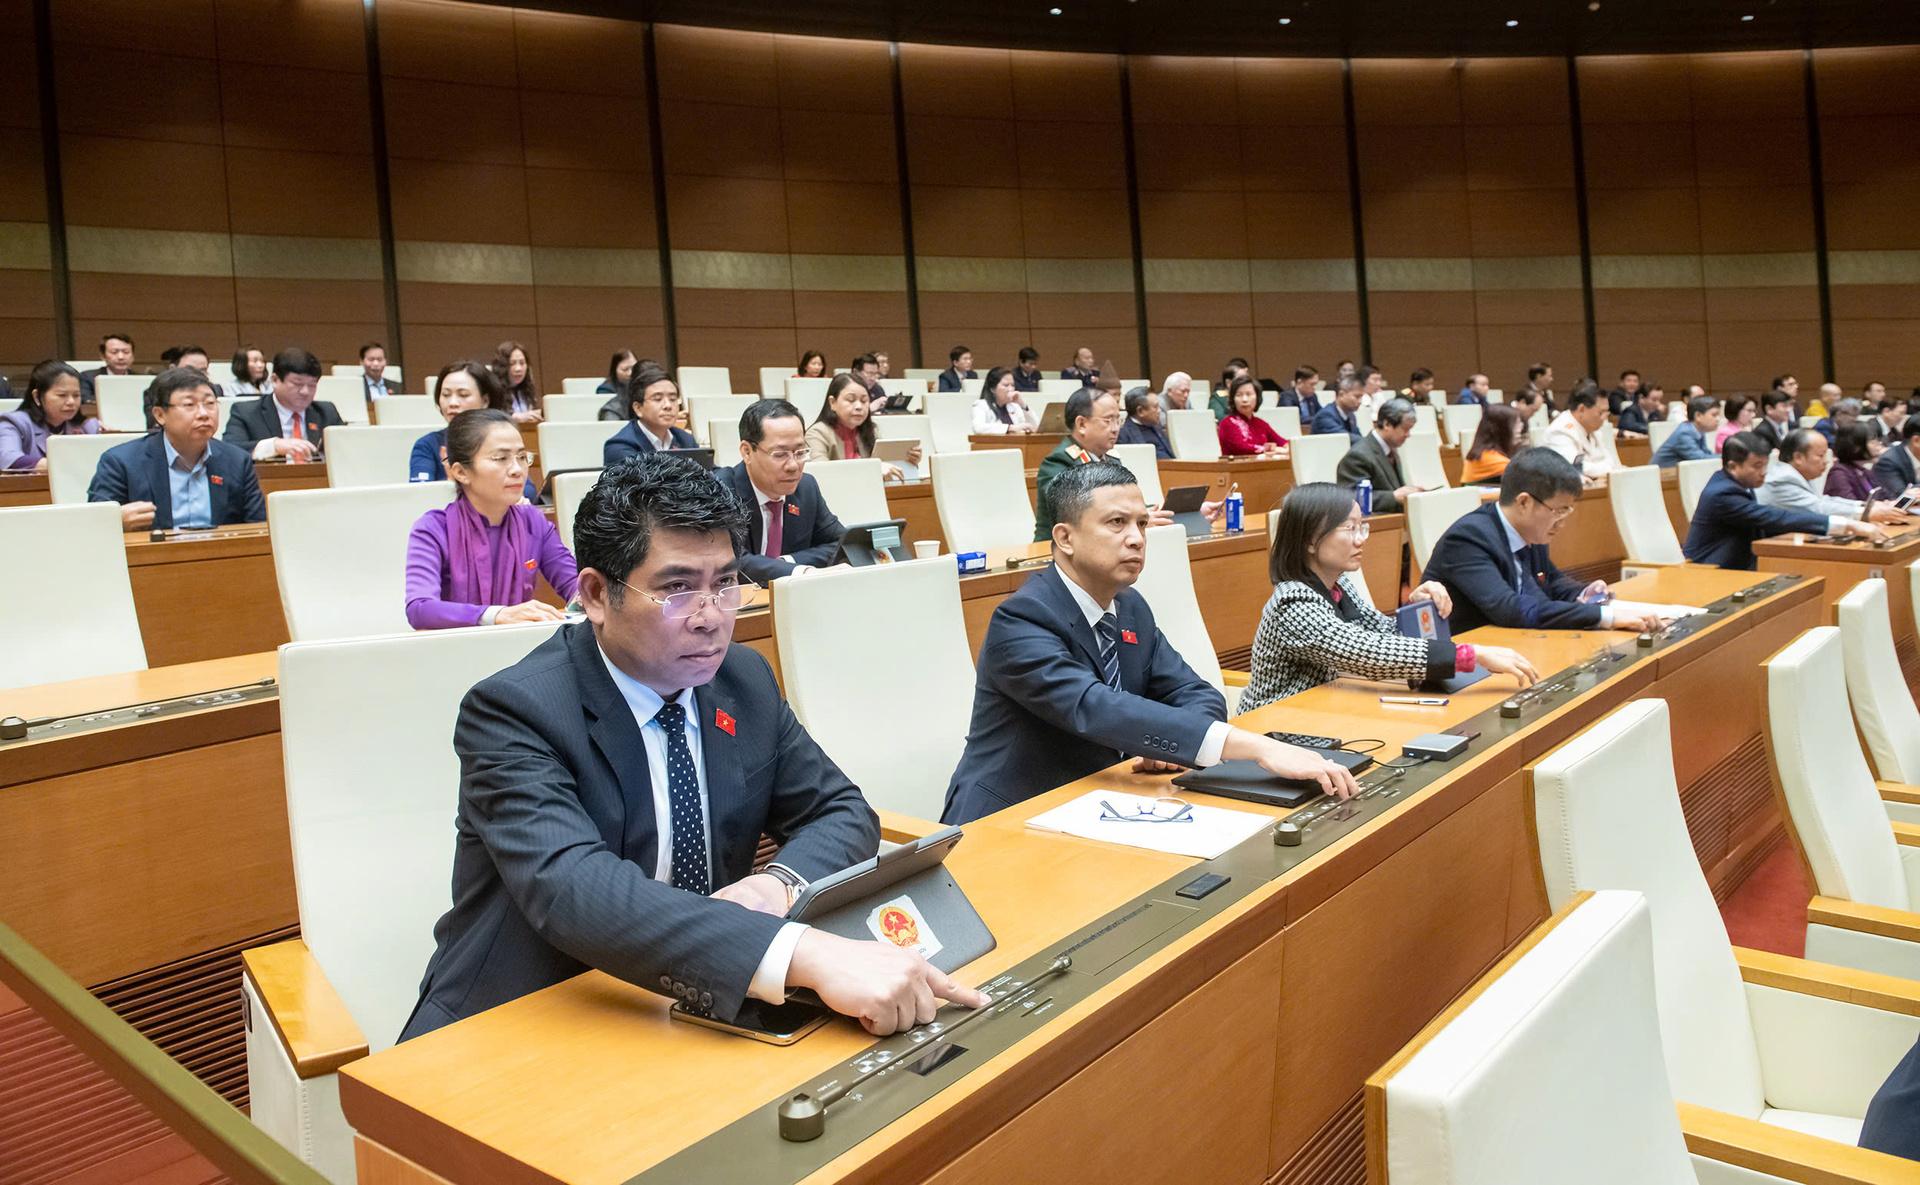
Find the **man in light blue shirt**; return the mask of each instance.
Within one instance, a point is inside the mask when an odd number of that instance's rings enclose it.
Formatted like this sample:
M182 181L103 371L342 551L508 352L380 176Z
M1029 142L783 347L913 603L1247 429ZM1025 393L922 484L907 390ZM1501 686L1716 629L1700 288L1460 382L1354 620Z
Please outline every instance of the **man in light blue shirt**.
M1715 454L1711 444L1711 436L1719 430L1721 422L1720 404L1710 396L1700 395L1688 400L1689 420L1679 425L1653 455L1653 464L1661 468L1674 468L1683 461L1713 458Z
M207 466L209 450L202 449L198 457L189 461L163 432L161 438L167 465L174 524L176 528L208 528L212 526L210 483L208 479Z
M219 415L214 386L203 370L178 366L162 372L146 392L147 409L157 431L104 452L88 491L88 502L119 502L125 530L200 528L266 520L265 506L252 461L245 450L213 438Z

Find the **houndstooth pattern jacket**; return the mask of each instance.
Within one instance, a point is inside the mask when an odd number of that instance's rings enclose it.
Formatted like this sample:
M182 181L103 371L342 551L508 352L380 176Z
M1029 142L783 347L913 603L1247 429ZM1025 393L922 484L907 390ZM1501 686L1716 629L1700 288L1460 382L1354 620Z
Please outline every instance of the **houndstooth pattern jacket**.
M1451 645L1399 635L1394 619L1378 611L1349 578L1342 576L1338 588L1351 607L1346 617L1321 590L1301 580L1278 583L1264 609L1253 647L1251 682L1241 695L1238 711L1246 712L1346 675L1367 679L1407 681L1450 676L1455 670L1455 653Z

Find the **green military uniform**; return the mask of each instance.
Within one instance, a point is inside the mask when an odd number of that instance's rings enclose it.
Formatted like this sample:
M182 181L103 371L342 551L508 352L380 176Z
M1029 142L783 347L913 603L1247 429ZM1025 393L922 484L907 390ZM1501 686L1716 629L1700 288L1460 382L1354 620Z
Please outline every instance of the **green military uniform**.
M1052 527L1056 521L1050 491L1053 481L1067 468L1092 462L1096 459L1091 453L1067 436L1041 463L1036 474L1036 529L1034 538L1036 542L1050 540Z

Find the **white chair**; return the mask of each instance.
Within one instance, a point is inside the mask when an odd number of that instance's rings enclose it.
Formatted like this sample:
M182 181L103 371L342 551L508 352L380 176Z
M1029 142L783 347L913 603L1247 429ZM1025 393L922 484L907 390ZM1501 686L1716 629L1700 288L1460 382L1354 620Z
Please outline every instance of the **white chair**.
M98 369L102 364L102 359L97 358L82 360L66 360L66 364L77 371L84 372L91 369Z
M235 376L230 361L210 361L205 371L216 384L224 384L234 381Z
M1667 411L1666 420L1672 422L1678 422L1688 418L1687 409L1688 400L1678 399L1669 403Z
M430 374L424 378L424 394L432 398L436 393L437 384L439 379L437 374Z
M1025 479L1023 454L1017 449L982 449L965 453L935 454L931 459L933 492L948 550L955 553L979 550L1018 550L1032 544L1036 522Z
M1440 451L1440 439L1437 433L1414 431L1398 449L1403 475L1410 484L1418 485L1430 491L1451 488L1452 484L1442 463Z
M1484 414L1484 407L1479 404L1448 405L1442 410L1443 424L1451 441L1464 452L1470 448Z
M1504 397L1504 391L1501 389L1490 388L1486 396L1486 400L1488 404L1502 404L1505 402Z
M1109 454L1109 458L1123 465L1134 474L1138 482L1143 500L1150 505L1157 505L1164 501L1164 493L1158 472L1156 451L1153 445L1144 443L1115 445Z
M1355 419L1362 440L1373 431L1376 421L1376 406L1364 404L1355 411Z
M1235 685L1229 688L1199 605L1192 575L1186 529L1177 524L1151 528L1146 533L1146 560L1135 586L1150 607L1161 633L1194 672L1221 691L1226 700L1228 717L1237 714L1240 695L1248 677L1239 674Z
M1475 486L1409 494L1405 504L1409 539L1416 565L1424 570L1437 543L1449 527L1482 504L1481 492Z
M605 461L604 447L607 440L625 427L624 423L617 421L593 421L580 423L564 423L546 422L539 424L537 432L539 463L544 475L550 475L562 470L575 469L601 468Z
M1623 466L1618 449L1618 430L1611 423L1602 427L1597 434L1598 442L1615 471Z
M1040 378L1038 382L1038 393L1042 395L1057 395L1063 400L1085 386L1079 379Z
M1678 490L1685 515L1690 522L1696 511L1699 500L1706 484L1721 467L1721 461L1717 458L1704 458L1696 460L1682 461L1677 467Z
M151 418L145 407L144 393L153 380L151 375L120 375L100 374L94 380L95 398L103 431L143 433L151 426Z
M971 718L974 668L960 600L957 567L951 556L857 568L842 566L772 583L774 629L785 695L801 723L873 805L929 821L941 817L948 782L963 750ZM892 714L883 728L855 704L912 703L912 712ZM844 645L843 628L849 605L859 605L861 645Z
M791 369L785 366L767 367L758 367L759 381L758 390L763 398L785 398L785 380L792 375Z
M346 425L329 427L323 433L329 487L336 488L392 484L410 480L409 462L414 445L422 434L417 426L382 426Z
M1675 565L1686 562L1666 508L1661 470L1651 464L1617 469L1609 478L1611 508L1618 531L1624 543L1628 563Z
M1842 635L1848 695L1856 724L1881 779L1907 787L1920 786L1920 714L1901 669L1892 637L1885 579L1862 580L1837 603L1837 622ZM1920 804L1887 799L1887 812L1893 820L1920 825ZM1920 591L1920 563L1896 570L1895 579L1905 579L1915 591Z
M330 367L329 376L345 376L360 377L364 375L364 366L356 364L335 364Z
M414 522L427 510L448 504L454 493L454 483L441 481L337 489L278 491L267 498L268 522L276 545L273 550L277 582L290 638L295 642L406 632L405 552Z
M1834 721L1849 700L1840 628L1825 625L1808 631L1766 662L1769 742L1790 831L1813 877L1817 893L1808 910L1806 958L1920 980L1920 827L1890 822L1872 774L1854 738Z
M347 424L366 424L371 421L362 378L358 375L339 375L323 376L318 380L314 401L331 403Z
M831 382L831 378L812 378L791 377L784 379L784 398L802 410L803 417L824 404L827 389Z
M105 502L0 509L0 553L9 557L12 593L22 605L48 605L56 609L34 614L32 627L11 630L0 667L0 690L147 669L147 659L131 587L119 505Z
M740 459L740 422L738 417L718 417L706 421L706 445L713 450L715 466L724 467L737 463Z
M888 506L882 474L883 463L875 458L809 461L805 471L816 479L824 503L843 524L886 522L894 517Z
M944 372L944 368L905 368L902 374L903 378L936 382Z
M1218 424L1209 410L1189 409L1168 411L1165 416L1169 443L1176 458L1185 461L1216 461L1222 458L1218 435Z
M55 505L86 504L88 490L96 473L100 458L106 451L121 444L141 439L140 433L102 433L88 435L53 434L48 437L46 445L50 502Z
M906 379L889 379L882 382L882 387L889 396L898 395L906 395L911 397L910 409L917 413L924 410L924 401L933 391L934 384L926 380ZM964 387L961 392L943 392L942 394L965 396ZM972 397L979 398L977 390Z
M982 392L985 378L962 378L961 383L961 392L972 399L980 399Z
M607 395L589 392L549 395L543 400L544 422L567 423L590 422L598 421L600 408L611 398Z
M677 368L676 379L683 397L704 396L724 396L733 394L729 368L723 367L682 365Z
M554 633L554 623L290 644L280 650L278 675L285 787L301 938L245 952L242 986L247 1018L247 1062L253 1123L337 1185L355 1181L351 1131L340 1110L336 1068L301 1075L276 1016L345 1012L358 1032L361 1056L393 1045L417 998L420 978L434 948L433 925L449 907L454 849L451 822L458 805L459 761L450 743L461 700L472 685L517 661ZM292 997L274 994L273 984L299 983Z
M1532 775L1538 845L1549 902L1559 910L1580 890L1627 889L1645 893L1653 920L1654 980L1667 1069L1676 1099L1718 1112L1730 1124L1755 1121L1849 1144L1856 1142L1866 1104L1920 1032L1920 1018L1860 1003L1861 995L1830 980L1835 969L1782 956L1737 950L1729 945L1720 914L1689 838L1674 770L1667 703L1643 698L1618 709L1537 762ZM1916 985L1880 977L1892 994L1916 995Z
M978 397L969 397L965 393L937 392L928 395L923 405L932 438L927 449L932 452L962 452L971 450L970 438L972 406Z
M561 473L552 480L552 498L555 509L555 524L562 541L569 550L573 550L573 526L580 502L599 480L601 470Z
M758 400L756 396L723 394L689 396L685 398L689 423L702 445L709 443L704 429L710 420L729 418L737 424L745 410Z
M391 395L375 402L373 406L374 423L381 426L408 426L432 431L443 426L445 422L434 399L430 396Z
M1649 421L1648 430L1649 455L1659 450L1678 427L1680 421L1672 420Z
M1423 402L1415 405L1415 433L1432 434L1437 440L1440 432L1438 412L1429 404Z
M1263 408L1255 414L1266 422L1280 435L1290 443L1296 441L1303 435L1300 410L1297 406L1280 406L1282 407Z
M596 392L600 383L605 381L602 377L570 377L561 379L561 393L567 395L590 395Z
M1814 428L1818 423L1820 417L1809 414L1800 416L1798 420L1798 426L1802 428Z
M1313 482L1336 482L1339 462L1351 447L1351 439L1343 432L1302 436L1292 441L1290 453L1296 486Z
M9 413L18 410L23 401L20 397L9 397L0 400L0 414Z

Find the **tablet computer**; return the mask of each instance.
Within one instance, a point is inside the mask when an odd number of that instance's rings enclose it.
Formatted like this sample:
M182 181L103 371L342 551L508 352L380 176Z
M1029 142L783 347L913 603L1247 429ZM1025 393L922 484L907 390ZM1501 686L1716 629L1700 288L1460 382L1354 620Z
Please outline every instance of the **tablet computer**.
M923 446L923 442L915 438L875 440L872 457L900 468L904 480L917 481L924 476L920 465L908 459L914 450ZM922 461L926 458L923 448Z
M950 826L879 853L873 858L812 882L797 896L787 915L789 920L803 922L830 933L856 940L875 939L916 951L941 970L950 972L995 948L994 937L943 863L962 837L962 829Z
M1207 486L1186 486L1165 490L1162 508L1171 514L1175 522L1184 528L1189 537L1206 536L1213 534L1213 524L1207 520L1201 512L1207 490Z
M1177 788L1287 808L1297 806L1323 793L1318 782L1282 778L1269 772L1257 762L1244 760L1221 761L1210 768L1190 770L1171 779ZM1340 765L1356 775L1372 765L1374 760L1366 754L1341 749L1315 750L1327 760Z
M1064 433L1068 431L1065 419L1065 401L1048 404L1041 414L1036 431L1043 433Z
M714 466L714 450L709 447L700 447L696 448L678 448L664 451L690 459L705 469L711 470Z
M1450 626L1431 599L1422 599L1401 607L1396 613L1396 623L1400 634L1409 637L1436 640L1448 645L1452 643ZM1456 674L1441 680L1409 680L1410 686L1417 690L1440 693L1453 693L1486 679L1489 674L1485 669L1476 667L1474 671Z
M903 539L905 519L893 519L882 522L852 525L846 528L831 563L855 566L871 566L875 564L909 560L912 556L911 548Z

